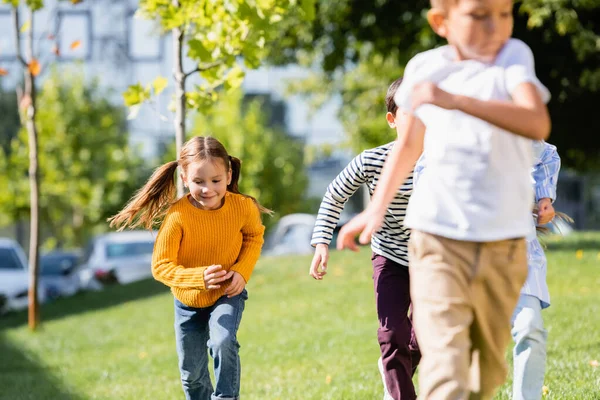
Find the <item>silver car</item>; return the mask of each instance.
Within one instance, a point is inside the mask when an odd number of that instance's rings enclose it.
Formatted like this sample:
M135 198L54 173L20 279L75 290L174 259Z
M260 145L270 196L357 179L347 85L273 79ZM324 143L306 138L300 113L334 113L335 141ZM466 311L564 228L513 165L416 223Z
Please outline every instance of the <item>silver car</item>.
M0 314L9 311L16 311L26 309L28 305L29 273L28 263L22 248L16 241L6 238L0 238ZM38 287L38 302L43 303L46 299L46 290L44 285L41 281Z
M40 277L46 288L49 299L54 299L60 297L67 297L75 295L80 289L80 279L76 268L79 263L81 256L78 251L54 251L40 256Z
M114 283L124 284L152 277L151 262L154 243L157 232L149 231L128 231L124 232L115 232L97 236L91 240L84 253L79 275L83 289L96 290L101 289L103 285Z

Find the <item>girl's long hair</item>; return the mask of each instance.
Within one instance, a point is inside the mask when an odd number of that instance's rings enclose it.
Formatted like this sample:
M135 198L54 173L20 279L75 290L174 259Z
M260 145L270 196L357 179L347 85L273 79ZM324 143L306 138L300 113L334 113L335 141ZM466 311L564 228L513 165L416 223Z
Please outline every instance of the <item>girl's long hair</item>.
M169 162L156 169L145 185L139 190L119 213L108 219L111 227L116 227L120 230L142 226L148 230L158 225L176 198L175 174L178 166L185 172L189 164L200 161L221 159L228 171L231 170L232 178L226 189L230 192L240 194L253 200L262 213L272 214L272 211L260 205L256 199L251 196L240 193L238 186L241 169L241 160L228 154L224 146L216 139L212 137L201 137L197 136L189 140L183 145L178 160Z

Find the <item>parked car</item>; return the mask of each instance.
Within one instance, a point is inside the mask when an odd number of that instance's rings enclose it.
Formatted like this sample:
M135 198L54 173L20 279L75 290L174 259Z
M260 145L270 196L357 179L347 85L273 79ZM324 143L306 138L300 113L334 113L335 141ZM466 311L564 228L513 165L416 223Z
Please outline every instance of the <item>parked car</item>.
M128 231L126 232L115 232L97 236L91 240L84 252L79 274L82 286L84 289L99 290L104 285L114 283L124 284L152 277L151 268L152 253L157 232L143 231Z
M40 277L46 288L48 299L54 299L60 297L65 297L72 296L80 291L80 278L77 269L81 256L80 252L74 251L55 251L45 254L40 257Z
M29 285L28 266L27 259L20 245L15 240L4 238L0 238L0 314L5 312L22 310L28 308L28 295ZM38 299L42 304L46 299L46 290L44 284L40 282L38 289Z
M307 254L311 254L315 251L310 244L311 239L316 220L316 215L300 213L286 215L281 218L276 225L267 236L262 254L266 256L286 255L297 254L295 255ZM333 233L332 243L335 244L339 231L344 224L351 218L343 213Z

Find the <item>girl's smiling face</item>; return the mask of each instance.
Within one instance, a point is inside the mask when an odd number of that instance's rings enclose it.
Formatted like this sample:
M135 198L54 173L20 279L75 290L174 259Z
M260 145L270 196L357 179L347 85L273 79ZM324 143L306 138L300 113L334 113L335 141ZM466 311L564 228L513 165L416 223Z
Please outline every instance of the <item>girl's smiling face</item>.
M216 210L223 206L223 200L227 191L227 187L231 182L232 177L230 168L227 167L222 159L209 159L190 163L182 174L182 179L184 183L189 189L191 196L194 201L194 206L206 210Z

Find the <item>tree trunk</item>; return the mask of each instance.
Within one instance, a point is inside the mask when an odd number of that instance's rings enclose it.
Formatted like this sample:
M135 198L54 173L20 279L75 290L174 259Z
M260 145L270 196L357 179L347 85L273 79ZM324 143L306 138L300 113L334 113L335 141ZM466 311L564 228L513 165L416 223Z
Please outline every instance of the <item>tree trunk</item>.
M15 39L17 57L24 68L24 87L22 91L17 90L19 105L25 115L25 125L28 133L29 155L30 210L29 272L29 291L28 295L29 305L28 323L31 330L35 330L38 326L39 318L38 290L39 246L39 200L38 177L38 157L37 128L35 123L36 111L36 100L35 77L33 72L28 66L21 54L20 39L19 12L18 7L13 7L13 32ZM29 27L27 38L27 57L30 63L35 59L33 46L34 18L34 11L30 9L28 21Z
M175 89L175 99L176 109L174 122L176 139L176 158L178 159L181 149L186 138L185 120L186 114L185 82L186 78L183 68L183 52L184 32L182 26L172 30L173 37L174 59L173 73L176 84ZM184 193L183 183L179 173L177 176L177 193L178 197L182 197ZM179 8L179 0L173 0L173 5Z
M35 100L34 77L28 72L31 89L32 104L28 107L27 114L27 121L26 125L28 133L29 143L29 171L30 193L30 235L29 258L30 269L29 310L29 315L28 319L30 329L36 330L39 320L38 288L39 248L39 201L38 178L38 155L37 130L35 122L35 117L36 111L34 103Z

